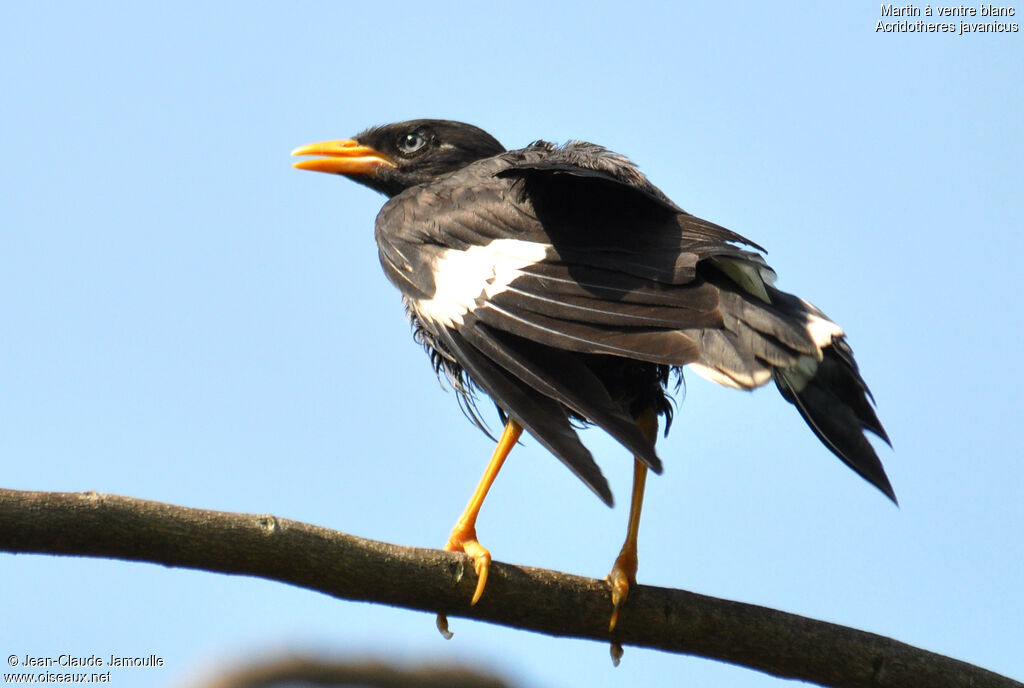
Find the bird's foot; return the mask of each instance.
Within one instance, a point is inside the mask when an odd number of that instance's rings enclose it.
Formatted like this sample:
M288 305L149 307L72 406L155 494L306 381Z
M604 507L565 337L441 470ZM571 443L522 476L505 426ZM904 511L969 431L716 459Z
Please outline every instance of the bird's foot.
M611 590L611 597L613 609L609 624L609 632L613 632L617 625L621 608L627 599L630 585L636 583L636 574L638 566L637 555L635 549L630 551L625 546L617 558L611 571L605 579Z
M471 606L476 604L481 597L486 586L491 559L490 552L480 544L476 537L475 526L465 526L460 523L453 529L446 544L443 549L447 551L460 551L472 558L477 576L477 584L471 602ZM438 630L447 639L451 639L453 634L449 629L448 620L446 614L437 614L436 621Z
M473 560L477 579L476 587L470 605L475 605L481 597L486 586L491 560L491 553L478 542L474 526L464 527L457 525L450 534L448 542L444 547L445 551L462 551Z

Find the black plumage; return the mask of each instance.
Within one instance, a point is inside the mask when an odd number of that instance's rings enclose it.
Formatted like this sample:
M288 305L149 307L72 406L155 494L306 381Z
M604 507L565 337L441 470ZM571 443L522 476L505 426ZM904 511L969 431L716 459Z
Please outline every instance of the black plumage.
M345 175L390 197L377 217L375 233L383 270L400 290L417 336L429 349L436 369L448 376L473 414L475 388L487 393L503 415L515 419L610 505L612 493L591 455L578 439L573 423L599 425L652 470L662 470L653 443L634 423L646 411L671 418L670 374L686 365L722 384L748 390L774 381L823 443L845 463L895 501L895 495L865 430L889 442L841 329L812 305L773 286L774 278L757 245L734 232L684 212L646 179L628 159L591 143L573 142L560 146L542 141L508 152L488 133L466 124L442 120L417 120L368 129L351 140L302 147L296 153L325 155L295 166Z

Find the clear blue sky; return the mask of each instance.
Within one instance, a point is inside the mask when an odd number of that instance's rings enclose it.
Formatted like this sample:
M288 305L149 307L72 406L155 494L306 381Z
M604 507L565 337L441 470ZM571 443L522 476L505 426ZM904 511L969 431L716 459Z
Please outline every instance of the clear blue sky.
M396 292L379 270L371 227L384 198L345 180L292 170L288 152L301 143L352 135L368 125L417 117L457 118L482 126L511 148L535 140L589 139L627 154L679 205L766 245L781 286L813 301L846 328L896 450L879 450L902 504L899 510L830 455L772 388L742 395L691 376L671 437L660 446L666 473L650 482L641 538L641 581L771 606L870 630L1024 679L1024 518L1020 362L1024 332L1022 300L1022 35L877 34L879 3L634 3L628 11L587 3L523 2L490 7L466 3L6 3L0 23L0 189L0 462L4 487L40 490L97 490L211 509L271 513L395 543L440 547L478 477L492 444L465 420L409 337ZM0 654L159 654L165 668L114 672L119 685L168 686L229 656L306 649L415 662L476 661L528 686L781 685L772 677L702 659L627 648L622 666L613 670L604 644L563 640L452 618L455 639L444 642L429 615L341 601L271 582L112 561L0 555ZM603 577L625 531L630 459L612 442L593 432L585 434L621 505L610 511L533 440L514 453L485 506L478 530L498 560Z

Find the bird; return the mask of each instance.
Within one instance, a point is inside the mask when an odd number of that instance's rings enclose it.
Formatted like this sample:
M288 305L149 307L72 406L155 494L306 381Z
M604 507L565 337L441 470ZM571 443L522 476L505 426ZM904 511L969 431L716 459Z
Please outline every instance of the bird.
M375 220L375 237L382 270L400 293L415 339L426 348L436 374L449 382L467 416L487 433L478 404L482 392L494 403L503 429L483 476L444 547L471 557L478 580L470 604L476 604L485 590L492 555L477 539L476 522L482 503L506 458L525 430L564 464L608 506L614 504L610 486L576 431L582 426L599 426L633 455L633 480L626 538L607 578L612 606L608 632L614 631L638 568L637 537L648 470L661 474L663 466L655 447L660 421L667 432L674 413L673 398L684 368L724 386L747 391L773 383L821 441L839 459L896 504L896 496L868 433L892 446L842 328L809 302L775 287L776 276L759 245L737 233L682 210L625 156L584 140L557 144L541 140L512 151L477 126L444 119L417 119L368 128L350 139L324 141L295 148L295 168L341 175L388 197Z

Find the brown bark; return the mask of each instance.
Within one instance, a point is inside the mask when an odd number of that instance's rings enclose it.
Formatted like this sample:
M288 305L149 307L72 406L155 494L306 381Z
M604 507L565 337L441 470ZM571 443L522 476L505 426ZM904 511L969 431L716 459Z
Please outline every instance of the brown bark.
M615 633L607 633L610 605L608 589L602 581L551 571L493 562L486 594L476 606L469 605L475 582L472 565L462 554L385 544L274 516L216 512L99 493L55 493L0 490L0 551L106 557L266 578L314 590L342 599L367 601L470 618L558 636L583 638L703 656L753 668L777 676L845 688L1024 687L1021 683L969 664L870 633L767 608L675 590L639 585L632 588Z
M361 688L512 688L509 684L497 677L460 667L441 667L401 668L377 662L334 661L303 657L283 657L275 659L256 661L223 672L209 679L190 684L190 688L269 688L280 685L288 686L299 685L332 687L357 686Z

